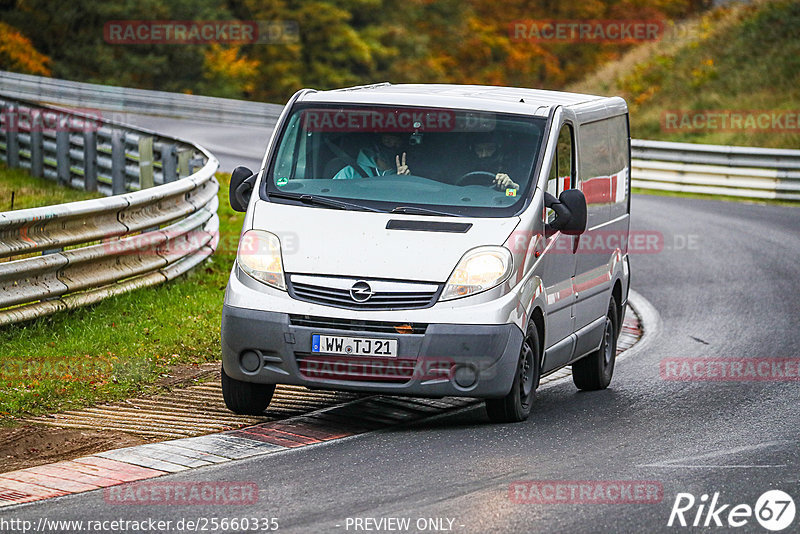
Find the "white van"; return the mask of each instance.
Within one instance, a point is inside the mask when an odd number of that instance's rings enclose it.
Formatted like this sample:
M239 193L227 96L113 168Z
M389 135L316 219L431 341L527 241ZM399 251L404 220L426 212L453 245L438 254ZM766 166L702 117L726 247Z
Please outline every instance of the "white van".
M225 295L222 321L223 391L227 407L239 414L259 414L267 408L277 383L391 395L483 397L490 419L501 423L527 419L541 377L570 364L577 388L594 391L609 386L629 288L630 142L627 105L623 99L517 88L449 85L392 85L388 83L329 91L300 90L288 102L270 139L260 172L238 167L231 177L231 206L246 214L237 257Z

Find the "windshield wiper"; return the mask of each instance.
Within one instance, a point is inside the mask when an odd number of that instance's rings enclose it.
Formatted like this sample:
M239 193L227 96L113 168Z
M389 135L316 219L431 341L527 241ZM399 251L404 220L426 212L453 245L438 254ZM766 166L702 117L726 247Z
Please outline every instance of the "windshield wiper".
M354 210L376 212L384 212L381 210L361 205L345 202L324 197L313 196L308 194L302 194L282 192L268 192L267 195L271 197L295 200L307 204L311 204L346 210Z
M432 215L439 216L458 217L459 215L418 207L408 206L398 206L391 210L390 213L415 214L413 215Z

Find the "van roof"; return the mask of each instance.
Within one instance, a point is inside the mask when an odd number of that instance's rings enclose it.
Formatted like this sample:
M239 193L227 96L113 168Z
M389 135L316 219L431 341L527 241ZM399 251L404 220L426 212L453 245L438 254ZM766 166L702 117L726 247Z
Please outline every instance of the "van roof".
M385 83L306 93L298 101L321 103L381 104L464 109L475 109L485 111L513 113L540 116L547 116L551 108L558 106L574 106L591 102L599 103L613 99L608 97L556 91L511 87L472 85L432 84L395 84Z

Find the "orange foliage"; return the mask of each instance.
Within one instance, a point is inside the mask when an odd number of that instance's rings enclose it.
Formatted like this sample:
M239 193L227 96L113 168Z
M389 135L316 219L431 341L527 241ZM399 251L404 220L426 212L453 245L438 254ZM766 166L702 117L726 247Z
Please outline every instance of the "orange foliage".
M50 76L50 69L46 66L50 62L50 58L38 52L29 39L15 28L3 22L0 22L0 69L30 74Z
M622 42L593 43L589 42L539 42L515 39L510 32L513 21L558 19L575 20L606 19L635 20L659 20L686 15L699 0L658 0L648 3L637 0L564 0L557 2L546 0L466 0L463 4L463 17L448 27L425 26L424 21L419 29L431 38L423 65L438 75L439 81L558 88L583 77L604 63L613 60L636 43Z
M260 62L255 59L250 59L240 54L240 46L224 47L214 43L205 53L205 59L204 76L209 80L216 80L223 84L229 83L234 85L237 89L246 93L251 93L255 87L255 81Z

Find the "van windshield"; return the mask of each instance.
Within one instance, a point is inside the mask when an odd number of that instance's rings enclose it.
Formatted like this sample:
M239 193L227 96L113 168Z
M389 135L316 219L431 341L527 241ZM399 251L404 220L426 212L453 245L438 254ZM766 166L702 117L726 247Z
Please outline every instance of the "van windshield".
M446 214L495 217L512 215L520 209L531 186L531 177L542 142L546 119L531 117L449 109L378 106L317 105L297 107L286 122L262 192L276 202L291 202L307 194L316 199L331 198L367 208L421 214ZM333 206L331 202L306 202L320 207Z

